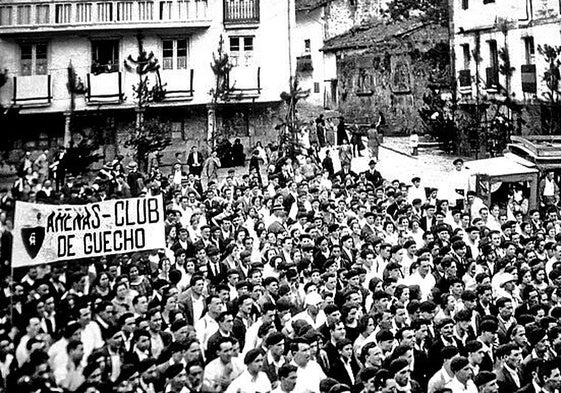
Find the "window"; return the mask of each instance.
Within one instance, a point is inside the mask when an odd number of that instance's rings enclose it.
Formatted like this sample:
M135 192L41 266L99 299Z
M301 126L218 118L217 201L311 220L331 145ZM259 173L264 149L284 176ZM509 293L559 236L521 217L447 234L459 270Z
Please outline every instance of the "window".
M55 23L60 24L65 24L70 23L71 5L69 4L56 4L55 7Z
M152 1L140 1L139 3L138 1L139 13L139 20L144 21L153 20L153 11L154 5Z
M27 25L31 23L31 6L29 5L24 5L22 6L18 6L17 9L17 24L20 25Z
M305 39L307 40L304 40L305 53L310 53L311 51L311 43L310 39Z
M241 37L239 36L237 37L229 37L230 47L230 57L231 57L233 66L247 66L252 63L253 59L254 43L254 36L245 36Z
M119 70L119 40L101 40L92 42L92 72L94 73L115 72Z
M20 74L25 76L30 75L46 75L48 72L47 49L47 44L43 43L37 43L35 44L29 43L20 45Z
M463 10L467 10L469 7L469 0L460 0L461 2L462 8Z
M535 62L535 51L534 38L532 37L526 37L522 39L524 40L525 58L526 64L534 64Z
M314 82L314 93L320 93L320 86L319 82Z
M490 68L497 69L498 69L498 64L499 64L498 60L498 56L497 43L495 40L490 40L489 42L488 40L489 50L489 64Z
M78 3L80 4L76 4L76 22L81 23L88 23L91 21L92 15L92 4L90 3Z
M0 25L4 26L8 26L12 24L13 23L12 14L12 7L10 6L4 6L0 7Z
M470 63L471 59L470 48L469 44L464 44L460 46L462 46L463 58L463 69L465 70L469 70L470 68Z
M97 17L99 22L111 22L113 19L113 4L111 3L98 3L97 12Z
M167 39L163 41L163 63L162 65L164 70L177 69L187 69L188 44L187 39Z
M493 3L496 1L494 0L483 0L483 4L488 4Z
M357 88L357 93L372 93L373 90L374 80L369 67L361 67L358 69Z
M172 18L172 2L170 1L163 1L161 2L160 3L160 20L171 20Z
M36 24L48 24L49 22L49 12L50 10L49 5L37 5L36 8Z

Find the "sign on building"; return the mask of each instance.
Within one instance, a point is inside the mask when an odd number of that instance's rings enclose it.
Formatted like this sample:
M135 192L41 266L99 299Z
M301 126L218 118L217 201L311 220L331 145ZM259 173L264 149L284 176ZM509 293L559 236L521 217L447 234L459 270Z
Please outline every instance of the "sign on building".
M83 258L164 248L165 243L163 200L161 196L112 200L82 205L51 205L16 202L15 212L12 263L13 268Z

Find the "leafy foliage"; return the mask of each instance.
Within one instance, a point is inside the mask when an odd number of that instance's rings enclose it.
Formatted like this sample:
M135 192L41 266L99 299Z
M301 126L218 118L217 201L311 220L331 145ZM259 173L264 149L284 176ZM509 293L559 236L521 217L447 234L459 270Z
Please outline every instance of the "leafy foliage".
M148 53L144 48L143 43L143 36L137 35L138 47L138 54L134 58L131 54L126 58L124 64L127 71L134 73L138 76L138 83L132 87L137 103L137 107L140 109L147 107L151 101L161 101L165 96L165 86L162 85L159 73L160 66L158 61L153 52ZM150 74L156 74L158 83L154 88L150 88L148 79Z
M133 148L135 160L139 163L141 169L145 170L148 162L148 153L156 151L160 151L171 145L171 124L168 122L162 122L157 119L150 119L144 121L142 129L139 130L135 127L130 127L127 132L128 136L125 142L125 147Z
M561 78L560 70L561 62L559 59L561 52L561 47L557 46L551 46L547 44L542 46L538 44L538 51L547 63L547 67L542 77L542 79L546 84L548 91L544 93L544 98L550 103L559 103L560 99L560 95L559 86Z
M231 90L229 84L228 78L232 67L229 56L224 50L224 40L221 34L217 52L212 54L213 60L210 66L215 76L215 87L209 91L212 97L213 103L217 103L219 101L226 101L228 98L228 94Z
M448 21L448 4L447 0L392 0L387 5L389 17L394 20L398 20L407 19L414 16L420 17L422 21L436 23L443 25L447 25Z
M307 90L304 90L300 87L299 82L297 77L291 77L289 81L290 91L281 93L280 97L287 106L287 111L285 116L284 123L278 126L280 133L280 139L279 143L281 155L293 157L299 152L300 147L298 141L298 135L305 123L299 120L297 114L297 105L299 101L308 97L311 91Z
M432 136L442 143L445 151L452 152L454 143L458 135L458 128L454 120L455 102L442 99L438 89L430 88L423 96L423 105L419 110L419 114L423 124L424 132Z
M97 132L93 133L94 137L86 137L83 133L79 132L79 137L74 136L70 141L65 158L66 171L74 175L82 175L87 174L91 165L104 157L96 152L99 148L99 141L94 135L101 135L101 132Z

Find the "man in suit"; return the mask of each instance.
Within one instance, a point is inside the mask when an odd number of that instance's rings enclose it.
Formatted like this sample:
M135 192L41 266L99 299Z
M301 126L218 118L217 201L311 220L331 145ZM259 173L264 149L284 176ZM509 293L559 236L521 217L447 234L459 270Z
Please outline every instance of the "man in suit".
M130 352L125 354L124 360L126 364L127 363L138 365L143 360L151 358L150 343L150 334L148 331L141 329L137 329L133 335L133 347Z
M428 374L431 375L433 374L442 367L443 361L441 354L443 348L447 346L452 346L459 348L460 346L458 341L454 336L454 321L450 318L444 318L438 322L436 327L439 334L437 339L433 342L428 351L428 358L429 362L428 367L430 370Z
M278 375L279 368L288 363L284 355L285 343L285 336L280 332L272 332L265 340L265 345L268 349L263 361L263 370L267 375L272 384L280 379Z
M499 346L497 349L496 355L503 365L496 370L497 380L499 387L499 393L510 393L515 392L521 388L521 376L519 371L519 367L522 359L522 353L520 348L514 343L510 343Z
M193 257L195 253L195 249L192 242L189 238L188 232L186 228L180 228L178 234L178 240L172 245L171 250L175 252L176 250L181 249L185 251L187 257Z
M552 392L556 392L561 387L559 382L560 378L560 372L558 364L553 361L544 361L541 359L537 359L533 362L532 367L533 371L531 373L533 376L531 381L519 390L516 393L529 393Z
M189 325L194 325L195 322L203 316L206 310L205 299L203 294L205 281L205 279L201 274L196 274L191 277L190 284L190 288L179 294L178 302L184 306L186 321Z
M425 204L423 207L425 214L421 219L419 224L422 229L426 232L432 230L432 228L435 224L436 222L435 215L436 207L433 205L429 204Z
M202 170L204 160L203 159L199 151L198 150L197 146L192 146L191 151L188 156L187 163L188 164L190 173L200 177Z
M227 267L220 262L220 253L219 249L213 246L209 246L207 249L207 254L209 260L207 264L208 269L208 273L207 277L210 281L213 286L215 286L219 284L225 280L227 273Z
M479 336L476 340L482 343L482 348L484 353L483 358L480 364L480 370L488 371L492 371L494 368L494 361L495 359L493 347L497 335L498 325L494 320L488 319L482 322L480 326L480 332Z
M353 238L349 235L345 235L341 240L341 257L343 260L346 268L348 268L354 264L356 259L355 255L355 251L353 249Z

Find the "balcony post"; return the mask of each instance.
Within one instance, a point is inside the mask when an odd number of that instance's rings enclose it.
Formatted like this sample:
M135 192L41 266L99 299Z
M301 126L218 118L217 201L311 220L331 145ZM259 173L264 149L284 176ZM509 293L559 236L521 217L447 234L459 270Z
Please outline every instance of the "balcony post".
M71 118L72 112L68 111L64 113L64 117L65 123L64 130L63 145L68 148L70 146L71 138Z

